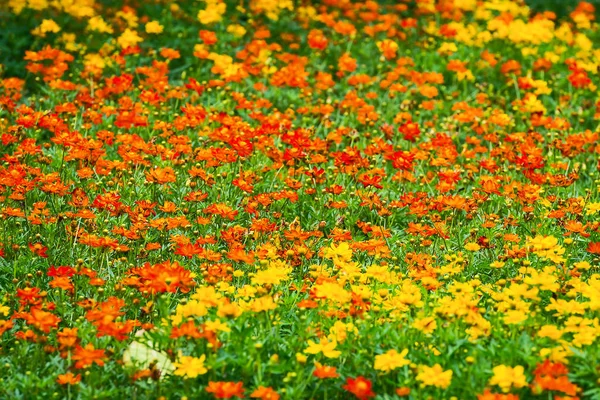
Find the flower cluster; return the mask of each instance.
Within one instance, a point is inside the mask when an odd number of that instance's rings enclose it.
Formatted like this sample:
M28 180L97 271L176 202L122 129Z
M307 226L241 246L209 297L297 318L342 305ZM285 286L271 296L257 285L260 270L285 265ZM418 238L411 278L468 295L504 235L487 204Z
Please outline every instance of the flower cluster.
M593 4L580 2L562 15L534 11L520 0L320 1L275 0L175 2L169 1L9 0L0 10L11 15L0 22L18 58L0 55L0 356L0 382L5 398L134 398L369 399L373 398L454 399L581 399L598 397L600 336L600 164L599 29Z

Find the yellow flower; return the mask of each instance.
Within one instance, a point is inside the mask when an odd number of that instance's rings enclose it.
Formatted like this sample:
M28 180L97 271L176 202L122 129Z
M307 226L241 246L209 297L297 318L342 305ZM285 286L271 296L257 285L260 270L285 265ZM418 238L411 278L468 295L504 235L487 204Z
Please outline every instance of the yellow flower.
M437 327L437 323L433 317L426 317L421 319L415 320L412 325L414 328L419 330L426 334L431 334Z
M324 282L314 286L316 297L325 298L333 302L338 303L345 304L351 302L351 294L346 291L343 286L337 283L333 282Z
M592 267L590 263L586 261L582 261L580 262L574 263L574 265L573 266L579 270L588 270Z
M189 356L181 356L180 354L178 362L173 363L176 369L174 373L175 375L182 376L186 379L189 378L194 378L200 375L205 374L208 370L204 364L206 357L205 355L200 356L202 357L197 358Z
M472 251L478 251L482 248L478 244L473 242L469 242L464 246L465 250Z
M438 50L438 53L443 54L450 55L456 52L458 49L455 43L451 42L446 42L442 43Z
M59 32L61 29L59 25L54 21L51 19L44 19L41 24L39 28L42 33L49 33L47 32L55 33Z
M3 316L8 316L9 312L10 312L10 308L6 306L2 305L0 305L0 314L5 315Z
M600 211L600 202L591 202L593 203L589 203L586 207L586 215L592 215Z
M433 386L446 389L450 384L452 379L453 371L451 370L444 371L440 364L436 364L432 367L424 366L420 366L420 371L415 378L422 383L422 386Z
M278 261L273 261L275 262L270 262L268 268L264 270L257 271L252 278L252 284L257 285L276 285L280 283L285 280L289 280L289 275L292 271L292 268L285 263Z
M316 343L312 340L308 340L308 347L304 351L304 353L311 354L317 354L322 352L325 357L330 358L336 358L341 355L341 351L335 350L337 343L335 340L330 340L323 338L320 343Z
M34 10L42 10L46 8L48 8L49 5L47 0L28 0L28 8L30 8Z
M231 33L234 36L238 38L242 37L246 34L246 30L242 25L236 24L232 24L227 27L227 32Z
M226 332L230 332L231 330L228 325L222 322L218 319L214 321L206 321L204 325L204 329L208 331L215 332L221 331Z
M347 242L342 242L337 247L334 243L328 248L324 249L323 253L323 257L329 259L333 260L334 264L340 261L347 262L351 261L352 255L352 250Z
M489 384L499 386L503 392L507 393L512 387L519 388L523 387L527 385L527 380L524 374L524 369L522 366L510 367L504 365L500 365L493 368L494 376L490 379Z
M113 30L111 26L106 23L102 18L101 16L95 16L91 18L88 21L87 29L90 30L103 33L107 33L112 34Z
M408 353L408 349L404 349L400 354L394 348L385 353L375 356L374 369L386 372L392 371L393 370L410 364L410 361L405 358Z
M143 39L138 35L136 31L135 31L128 28L121 34L117 40L118 43L121 48L125 48L134 46L143 41Z
M158 34L162 33L164 28L159 22L155 21L150 21L152 22L148 22L145 26L145 29L146 33L153 34Z
M537 335L537 336L542 337L547 337L554 340L558 340L562 336L563 332L558 328L554 325L544 325L538 330Z
M207 1L207 9L199 11L197 17L200 22L206 25L221 21L224 14L226 10L226 4L222 2L218 2L214 0L209 0L211 1Z

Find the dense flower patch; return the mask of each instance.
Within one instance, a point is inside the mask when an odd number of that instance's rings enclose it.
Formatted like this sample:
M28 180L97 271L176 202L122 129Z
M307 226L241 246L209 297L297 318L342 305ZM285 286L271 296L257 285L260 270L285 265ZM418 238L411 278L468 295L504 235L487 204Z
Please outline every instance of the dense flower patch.
M1 5L5 35L29 28L13 45L26 47L16 61L1 52L0 99L0 390L2 398L83 398L432 399L600 399L600 231L600 197L597 190L600 154L599 41L594 6L583 1L563 18L549 12L534 14L521 1L485 0L350 1L222 0L187 1L9 0Z

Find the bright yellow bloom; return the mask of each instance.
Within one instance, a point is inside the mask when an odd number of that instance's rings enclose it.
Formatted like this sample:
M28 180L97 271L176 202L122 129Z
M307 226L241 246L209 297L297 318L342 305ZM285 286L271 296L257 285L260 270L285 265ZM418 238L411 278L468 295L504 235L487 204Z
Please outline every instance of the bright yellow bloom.
M405 358L408 353L408 349L404 349L400 354L394 348L385 353L375 356L374 369L381 371L388 372L393 370L410 364L410 361Z
M174 374L186 378L194 378L200 375L205 374L208 370L204 364L206 357L205 355L200 356L202 357L197 358L189 356L179 356L178 362L172 363L176 368Z
M343 242L338 245L332 244L329 248L324 249L323 253L323 257L329 259L333 260L334 264L340 261L347 262L351 261L352 255L352 250L347 242Z
M524 374L524 367L520 366L513 367L509 367L504 365L500 365L493 368L494 376L490 379L489 384L499 386L503 392L507 393L512 387L519 388L523 387L527 385L527 380Z
M101 16L95 16L91 18L88 21L87 29L93 31L112 34L113 33L113 29L109 24L105 22Z
M206 321L204 324L204 329L208 331L216 332L220 331L225 332L230 332L231 330L228 325L222 322L222 321L218 319L214 321Z
M317 354L322 352L325 357L330 358L336 358L341 355L341 351L335 350L337 343L335 340L330 340L323 338L320 343L316 343L312 340L308 340L308 347L304 351L304 353L311 354Z
M39 28L42 33L49 33L47 32L55 33L59 32L61 29L59 25L54 21L51 19L44 19L41 24Z
M206 25L221 21L224 14L226 10L226 3L220 2L213 0L207 1L207 5L206 9L199 11L197 17L201 23Z
M143 39L138 35L136 31L127 28L117 40L118 43L121 48L125 48L134 46L143 41Z
M158 34L162 33L164 28L159 22L155 21L151 21L151 22L146 23L145 28L146 33L153 34Z
M452 370L444 371L440 364L436 364L432 367L426 366L420 366L420 371L415 378L422 383L422 386L433 386L446 389L451 383L453 372Z
M473 242L469 242L464 246L465 250L472 251L479 251L481 248L479 244Z
M246 34L246 30L242 25L236 24L232 24L227 27L227 32L231 33L234 36L238 38L242 37Z
M424 317L426 318L419 319L414 322L412 326L426 334L430 334L437 328L437 324L436 320L432 317Z

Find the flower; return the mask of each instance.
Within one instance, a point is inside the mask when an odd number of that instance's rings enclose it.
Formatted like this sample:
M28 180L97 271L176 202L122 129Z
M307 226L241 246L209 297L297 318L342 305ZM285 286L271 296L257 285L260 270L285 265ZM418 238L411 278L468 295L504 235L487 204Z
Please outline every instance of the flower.
M508 392L512 387L519 388L523 387L527 385L527 380L524 374L524 367L522 366L511 367L503 365L500 365L493 368L494 376L490 379L489 384L499 386L504 393Z
M221 21L224 14L226 10L226 3L216 0L207 0L207 5L206 9L199 11L197 17L201 23L206 25Z
M341 351L335 350L335 348L337 345L337 340L329 340L324 338L318 343L313 342L315 341L309 340L307 342L309 346L304 350L305 353L310 354L317 354L322 352L325 357L330 358L336 358L341 355Z
M369 380L361 376L354 378L347 378L346 383L342 388L353 394L360 400L365 400L376 395L372 390L372 382Z
M121 48L135 47L139 43L144 40L138 35L136 31L135 31L128 28L117 38L117 42Z
M452 370L444 371L440 364L436 364L432 367L426 366L420 366L419 370L420 370L416 377L418 381L422 382L422 386L434 386L440 388L447 388L451 383L453 372Z
M250 397L253 398L257 398L263 400L277 400L281 397L280 396L276 391L269 387L259 386L256 390L251 393Z
M374 369L385 372L388 372L393 370L410 364L410 361L405 358L408 353L408 349L404 349L400 354L396 350L392 349L385 353L375 357Z
M72 360L76 361L75 368L79 369L84 368L91 366L95 363L99 366L104 366L105 352L103 349L95 349L93 344L87 344L85 347L77 346L72 357Z
M434 317L425 317L425 318L419 319L414 321L412 325L414 328L419 330L426 334L431 334L437 327L437 323Z
M336 371L336 367L328 366L323 365L317 362L315 362L315 369L313 372L313 376L314 376L321 379L328 378L335 378L339 377L339 375Z
M206 374L208 370L204 364L206 358L205 354L197 358L190 356L183 356L179 355L178 362L173 363L176 369L174 373L175 375L182 376L187 379L188 378L194 378L200 375Z
M244 394L243 382L236 382L220 381L216 382L212 381L209 381L206 391L213 394L215 398L219 399L226 398L230 398L234 397L243 398Z
M145 28L146 33L153 34L158 34L162 33L164 28L159 22L155 21L151 21L151 22L146 23Z
M468 251L472 251L475 252L480 250L481 248L482 247L478 244L474 242L470 242L466 244L465 244L464 248Z
M62 385L73 385L78 384L81 380L81 375L79 374L75 375L70 372L66 372L68 373L58 375L57 379L57 383L61 384Z

